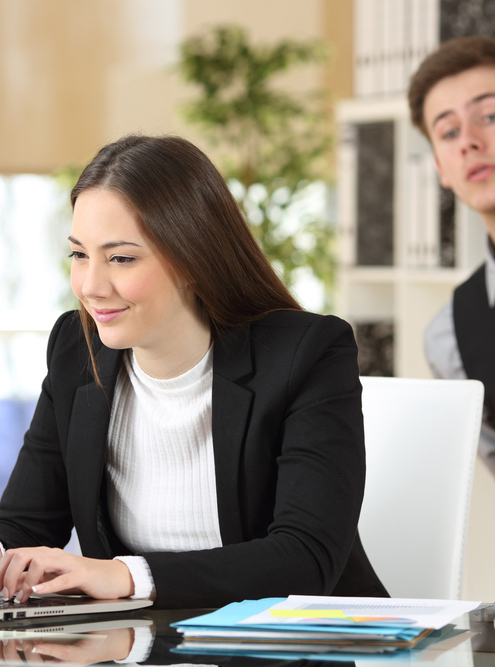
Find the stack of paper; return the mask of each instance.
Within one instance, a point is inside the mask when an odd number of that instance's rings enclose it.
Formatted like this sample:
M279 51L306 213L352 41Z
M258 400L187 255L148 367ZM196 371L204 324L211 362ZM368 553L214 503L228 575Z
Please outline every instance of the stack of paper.
M302 596L291 596L287 598L271 598L230 604L214 612L174 624L183 636L183 642L175 650L190 653L217 653L260 655L273 657L277 654L302 658L317 654L320 660L323 654L383 654L413 647L433 631L445 627L454 619L478 606L478 602L436 600Z

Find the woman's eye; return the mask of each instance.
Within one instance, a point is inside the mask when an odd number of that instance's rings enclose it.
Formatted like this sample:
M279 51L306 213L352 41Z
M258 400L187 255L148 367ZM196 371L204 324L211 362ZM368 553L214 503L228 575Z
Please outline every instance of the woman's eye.
M79 251L73 251L69 254L68 258L73 258L77 260L83 259L87 256L85 254Z
M113 256L111 259L112 262L119 264L129 264L135 261L135 258L131 257L121 256Z
M485 124L489 124L495 122L495 112L491 112L491 113L486 114L483 116L483 120Z

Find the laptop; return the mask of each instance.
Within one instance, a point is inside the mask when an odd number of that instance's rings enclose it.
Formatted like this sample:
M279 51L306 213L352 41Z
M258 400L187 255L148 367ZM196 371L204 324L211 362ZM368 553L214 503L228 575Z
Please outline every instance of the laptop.
M14 621L26 620L45 619L52 617L70 616L86 614L109 613L130 611L151 606L154 601L146 599L133 599L125 598L109 600L100 600L81 595L67 596L54 594L50 595L37 595L33 594L24 602L16 604L13 600L5 601L0 600L0 628Z

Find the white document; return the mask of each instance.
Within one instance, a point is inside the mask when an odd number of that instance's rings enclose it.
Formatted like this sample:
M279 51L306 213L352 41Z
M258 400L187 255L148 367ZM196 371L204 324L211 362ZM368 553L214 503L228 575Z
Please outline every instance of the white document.
M439 629L460 616L478 607L480 602L426 599L336 597L332 596L300 596L294 595L264 611L239 622L242 624L287 625L301 624L301 628L308 624L338 627L340 625L356 625L356 628L379 624L383 627L389 624L394 626L401 625L413 628Z

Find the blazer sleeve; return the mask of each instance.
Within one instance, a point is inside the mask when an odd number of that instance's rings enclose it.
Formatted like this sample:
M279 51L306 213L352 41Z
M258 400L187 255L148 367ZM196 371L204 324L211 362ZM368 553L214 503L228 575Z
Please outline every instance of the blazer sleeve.
M59 441L59 436L52 398L52 380L50 370L43 382L41 392L30 427L26 434L15 466L0 502L0 539L7 548L30 546L46 546L63 548L70 538L72 522L64 463ZM50 369L52 356L61 330L73 317L73 313L66 313L59 318L50 335L47 353L48 368Z
M285 355L279 374L273 363L283 345L284 331L266 333L258 326L255 356L258 369L266 365L276 376L257 387L251 419L251 432L244 443L245 453L258 440L264 447L271 447L276 458L276 487L273 517L265 536L209 550L180 553L144 553L155 582L158 603L170 607L185 606L202 607L217 606L236 600L283 596L291 594L331 594L343 572L356 539L358 518L364 491L365 471L364 441L356 347L350 325L334 317L317 317L292 346L290 356ZM278 419L278 442L263 442L263 423L268 430L268 420ZM252 470L251 483L256 486L256 470ZM260 425L259 432L254 425L257 420ZM277 385L279 375L284 383Z

